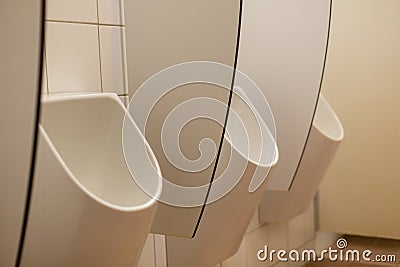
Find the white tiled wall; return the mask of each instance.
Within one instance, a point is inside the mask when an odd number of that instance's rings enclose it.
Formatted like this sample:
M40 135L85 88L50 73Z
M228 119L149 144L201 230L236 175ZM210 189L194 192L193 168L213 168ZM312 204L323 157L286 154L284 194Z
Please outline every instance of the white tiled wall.
M239 251L232 257L222 263L221 267L243 267L272 266L287 267L298 266L286 262L282 263L274 262L262 262L257 259L257 252L267 244L269 249L273 249L278 250L283 249L288 251L292 249L302 249L307 246L308 247L313 244L311 240L315 240L316 232L314 225L314 209L312 205L306 212L287 222L266 224L262 225L258 223L258 213L255 214L250 224Z
M119 26L100 26L99 29L100 44L102 87L104 92L115 92L119 94L125 94L126 83L126 79L127 75L125 74L124 61L125 54L123 50L122 42L124 37L124 28Z
M154 238L154 234L149 234L142 252L141 257L137 266L138 267L155 267L155 253Z
M122 0L48 0L47 9L44 66L43 93L88 92L113 92L118 94L125 105L128 103L125 46L125 31ZM314 210L312 205L306 212L288 222L281 223L260 225L258 221L258 214L255 214L248 228L239 251L232 257L216 266L221 267L250 267L265 266L288 267L300 266L299 264L287 263L274 263L270 264L258 262L256 253L266 245L275 249L315 248L316 244L315 237ZM164 236L149 234L138 267L167 267L165 240Z
M43 93L90 92L113 92L121 96L127 96L127 86L125 56L125 30L121 0L47 0L46 31L44 67Z
M47 18L45 19L51 20L62 21L77 22L96 23L98 22L97 15L97 0L47 0Z

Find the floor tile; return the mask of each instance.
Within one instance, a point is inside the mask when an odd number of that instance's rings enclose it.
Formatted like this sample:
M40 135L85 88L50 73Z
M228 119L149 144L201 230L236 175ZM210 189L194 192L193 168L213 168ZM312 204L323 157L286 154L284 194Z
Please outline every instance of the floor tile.
M351 263L345 262L335 262L327 261L323 261L321 262L312 262L308 263L303 267L331 267L329 266L336 267L350 267L351 265Z
M392 266L399 263L400 259L400 240L382 239L378 239L374 244L372 247L373 255L389 256L390 255L395 257L395 262L391 262L381 263L382 266L382 264L386 265L391 264Z
M376 238L366 237L360 236L346 235L342 237L347 240L348 248L356 249L358 248L367 249L371 249L374 244L377 240Z
M354 264L350 265L350 267L381 267L383 266L378 264L372 263L352 263Z

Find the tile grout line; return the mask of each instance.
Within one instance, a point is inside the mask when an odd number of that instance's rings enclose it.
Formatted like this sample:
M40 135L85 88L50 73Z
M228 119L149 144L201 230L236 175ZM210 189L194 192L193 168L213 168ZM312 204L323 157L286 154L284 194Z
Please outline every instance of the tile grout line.
M156 248L156 238L155 234L150 234L153 235L153 252L154 266L157 266L157 256L156 251L157 253Z
M267 225L269 224L267 223L260 224L259 220L258 222L258 217L257 219L258 223L259 223L258 226L251 230L245 233L246 235L252 233L257 230L258 230Z
M102 68L101 51L101 47L100 32L99 15L99 7L98 0L96 0L96 4L97 20L98 23L97 24L98 42L98 48L99 62L100 80L100 88L102 93L104 92L103 85L103 77Z
M319 230L320 228L320 223L319 218L320 214L319 210L320 210L319 196L319 192L318 190L313 199L313 204L312 204L314 209L313 213L314 219L314 224L315 232Z
M248 264L247 264L249 260L247 251L248 241L246 235L242 238L244 239L244 244L245 242L244 247L244 255L246 267Z
M126 39L125 26L121 26L120 28L121 48L122 65L123 83L124 89L123 87L124 95L128 95L128 103L129 101L129 88L128 75L127 68L128 70L127 61L127 56L126 43Z
M119 10L120 20L121 26L125 26L125 22L124 7L124 0L119 0Z
M165 241L165 249L166 263L166 267L169 267L168 254L168 239L166 235L164 235Z
M89 22L77 21L59 20L51 19L47 19L46 22L55 23L75 24L88 25L98 26L97 25L103 26L107 26L112 27L112 26L117 27L125 26L122 24L118 24L106 23L94 22ZM99 17L96 18L99 19ZM98 14L98 11L97 12Z
M45 66L46 81L46 94L48 95L50 94L49 83L48 66L47 61L46 44L46 33L43 34L45 34L43 46L44 46L43 53L44 58L44 62L43 62ZM43 69L43 66L42 67Z

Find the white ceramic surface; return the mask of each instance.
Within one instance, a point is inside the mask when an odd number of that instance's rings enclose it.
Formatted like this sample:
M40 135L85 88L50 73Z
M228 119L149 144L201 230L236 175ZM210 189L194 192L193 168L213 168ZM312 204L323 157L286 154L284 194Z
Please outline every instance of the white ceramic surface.
M119 95L127 94L127 85L125 79L125 71L126 67L124 58L125 56L122 41L124 37L124 28L115 26L99 26L100 49L101 59L101 70L102 84L103 92L108 92L115 93Z
M185 62L202 60L222 63L232 67L234 63L239 13L239 0L214 0L192 1L170 0L154 0L138 1L124 0L124 7L126 30L126 46L129 92L131 99L141 85L154 74L168 67ZM198 83L181 86L167 95L156 105L153 115L148 122L146 136L159 162L164 178L172 183L189 187L206 184L210 181L214 166L213 161L208 168L198 172L186 172L176 167L165 157L160 138L161 128L168 113L175 107L187 100L199 97L207 97L219 100L224 103L228 103L229 91L210 84ZM201 206L183 208L160 203L156 213L152 231L156 233L191 238L200 216ZM204 119L199 119L192 122L182 133L179 138L183 153L187 158L194 159L199 158L198 140L209 137L219 147L223 127ZM226 110L214 116L217 121L224 121ZM226 78L226 84L230 85L232 78L232 70Z
M288 220L298 215L307 209L316 193L325 173L331 162L340 143L344 136L344 131L340 121L324 97L321 94L319 101L310 136L305 149L304 155L302 159L297 173L295 177L291 188L288 192L267 190L259 207L259 218L261 222L276 222Z
M100 24L124 25L123 14L123 1L121 0L99 0L97 1L98 9L98 19Z
M84 267L135 266L138 260L150 228L157 202L144 193L133 180L126 166L124 159L122 145L122 124L126 109L115 94L90 94L86 95L53 96L43 99L42 112L36 168L30 214L21 266L25 267L46 266ZM158 165L147 144L147 148L151 157L151 162L145 151L139 150L143 147L144 138L138 130L135 134L131 135L131 143L137 145L137 153L142 160L137 166L150 175L155 175L154 168L158 170L157 196L161 190L161 183ZM133 124L133 120L127 120Z
M247 105L234 93L231 107L231 111L227 125L227 133L224 140L216 177L219 177L212 183L210 197L218 190L218 180L229 177L230 180L235 179L242 172L241 178L234 188L222 198L207 205L195 237L191 239L167 236L167 252L168 266L180 266L203 267L212 266L232 256L239 248L248 225L262 197L268 182L264 181L258 189L253 192L249 192L249 187L254 179L258 181L253 175L263 174L265 179L268 173L278 160L278 149L274 139L266 125L262 123L258 126L256 120ZM238 121L234 119L233 112L239 115L249 136L241 135L237 139L233 135L240 133ZM218 176L225 171L227 176ZM247 166L243 170L242 166Z
M253 0L243 2L242 25L237 69L247 75L258 85L271 106L276 125L277 138L280 154L280 159L268 183L268 189L274 190L287 191L291 183L300 160L312 122L312 118L316 107L321 81L326 51L331 0ZM255 101L253 105L264 105Z
M69 21L96 23L98 21L97 8L97 0L70 0L66 1L58 0L47 0L46 19L50 20L63 21Z
M99 33L97 25L70 23L46 22L46 54L48 81L48 89L49 93L90 92L100 92L102 88L101 83L100 60L99 55Z

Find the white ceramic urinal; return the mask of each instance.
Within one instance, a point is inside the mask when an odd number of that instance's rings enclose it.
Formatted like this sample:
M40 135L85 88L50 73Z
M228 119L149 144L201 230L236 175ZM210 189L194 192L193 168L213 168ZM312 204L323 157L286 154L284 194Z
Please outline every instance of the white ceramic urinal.
M167 252L168 266L178 266L205 267L212 266L231 256L238 250L248 224L263 195L267 184L266 177L278 160L278 149L274 138L267 126L260 117L256 118L258 114L254 114L239 96L234 94L227 124L227 128L217 171L216 179L211 186L209 201L216 199L220 192L224 192L225 183L234 183L232 190L214 202L207 204L195 237L191 239L167 236Z
M307 145L296 175L293 180L293 184L288 192L267 190L259 207L259 218L261 222L276 222L288 220L296 216L305 211L312 201L318 189L318 187L336 151L344 136L344 131L341 123L339 119L324 97L320 95L315 116Z
M122 145L122 125L126 109L115 94L91 94L86 95L56 96L47 98L42 101L42 112L36 165L30 214L24 246L21 266L26 267L46 266L85 267L93 266L100 267L134 266L137 262L151 225L157 202L142 191L132 178L125 164ZM154 195L158 196L161 190L161 177L158 165L141 132L137 131L129 137L137 149L137 168L142 168L145 174L158 183L154 185ZM127 121L135 126L132 120ZM140 149L146 147L147 152Z

